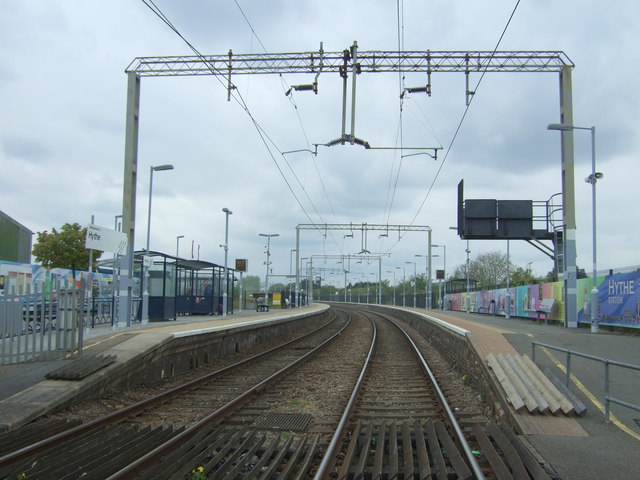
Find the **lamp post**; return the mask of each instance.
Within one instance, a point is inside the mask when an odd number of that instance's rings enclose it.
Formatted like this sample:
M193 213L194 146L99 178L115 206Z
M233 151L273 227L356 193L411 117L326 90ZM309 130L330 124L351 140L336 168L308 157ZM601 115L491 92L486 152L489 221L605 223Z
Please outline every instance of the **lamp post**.
M432 244L432 248L433 247L443 248L443 260L444 282L444 293L441 288L441 309L444 310L444 294L446 294L446 245L442 245Z
M469 239L466 239L466 251L465 249L466 255L466 313L470 313L470 258ZM458 227L450 226L449 229L458 231Z
M406 305L406 269L403 265L402 267L398 266L395 268L398 269L402 268L403 270L403 295L402 306L405 307Z
M418 257L424 257L425 259L425 307L426 309L430 308L430 306L428 302L429 291L428 290L428 278L427 278L429 274L428 270L429 264L429 255L416 254L413 256Z
M180 235L175 238L177 239L176 246L176 257L179 257L179 242L181 238L184 238L184 235Z
M589 130L591 134L592 173L585 178L585 182L592 184L592 265L593 271L592 276L591 305L591 333L599 333L599 321L598 314L599 307L598 303L597 274L596 215L596 186L597 180L603 178L604 174L601 172L596 172L596 161L595 138L596 127L581 127L568 124L560 124L555 123L547 125L547 129L552 130L564 131L583 130Z
M150 247L150 228L151 216L152 198L153 176L153 172L156 171L173 170L174 166L170 164L165 164L157 166L150 166L150 177L149 190L148 211L147 233L146 244L146 251L145 258L143 261L143 275L142 280L143 284L142 307L141 322L144 324L148 323L149 293L148 288L149 284L148 275L148 260L145 259L148 255Z
M223 305L222 316L226 317L227 313L228 281L228 238L229 220L229 216L234 213L225 207L221 211L225 213L225 244L220 246L224 248L224 277Z
M267 239L266 262L266 268L265 291L265 304L269 306L269 299L268 295L269 281L270 249L270 239L273 237L278 237L280 234L268 234L260 233L259 236L266 237Z
M396 283L395 270L393 271L387 271L387 273L392 273L393 275L394 280L393 287L393 304L395 307L396 303Z
M416 297L417 277L417 269L416 262L407 261L404 263L409 264L413 264L414 266L414 286L413 303L413 307L416 308Z

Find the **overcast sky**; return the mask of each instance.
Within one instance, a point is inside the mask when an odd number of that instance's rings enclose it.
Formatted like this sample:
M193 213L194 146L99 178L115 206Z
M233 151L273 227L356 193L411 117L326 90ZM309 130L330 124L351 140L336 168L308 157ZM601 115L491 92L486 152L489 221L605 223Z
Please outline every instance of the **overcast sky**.
M364 74L357 77L355 135L376 146L443 147L435 161L424 154L402 158L399 150L366 150L358 145L319 147L317 157L305 152L280 155L285 151L308 149L341 136L342 80L337 74L325 73L319 76L319 92L283 93L292 85L313 82L312 75L249 75L233 79L249 111L266 136L266 146L250 117L235 100L228 102L225 86L213 76L142 78L135 248L145 246L150 166L171 163L176 169L154 173L151 249L176 254L176 237L181 235L179 256L200 259L223 264L225 208L230 208L229 259L248 258L249 274L265 277L265 241L258 233L280 234L271 241L273 275L289 274L297 224L354 223L431 226L434 244L446 245L447 272L466 261L465 244L449 227L456 225L456 186L464 178L466 198L547 200L561 191L560 133L545 129L548 123L559 122L559 81L556 73L491 73L484 76L456 138L452 139L465 111L465 74L433 74L431 95L413 93L400 102L400 88L426 85L425 74ZM116 215L122 213L127 66L137 56L192 55L186 44L141 1L0 0L0 179L0 209L36 233L69 222L90 223L113 228ZM562 50L573 62L573 109L575 126L596 126L597 169L606 175L597 185L599 269L640 265L638 196L639 162L638 22L640 7L637 1L524 0L518 6L498 50ZM154 0L180 33L203 54L304 52L345 50L356 40L360 50L494 50L517 2L489 0L357 1ZM368 233L367 250L384 256L382 266L385 279L424 271L427 234ZM574 132L578 266L592 271L591 186L582 180L591 172L590 131ZM339 231L301 233L301 257L314 256L314 266L326 268L325 282L344 285L335 260L322 260L321 255L357 254L364 247L361 233L356 229L352 238ZM550 259L523 241L510 242L511 261L542 276L553 268ZM375 280L377 261L351 266L350 281ZM505 241L470 241L471 258L485 251L507 251ZM442 248L432 267L443 268ZM475 87L481 75L471 74L470 83Z

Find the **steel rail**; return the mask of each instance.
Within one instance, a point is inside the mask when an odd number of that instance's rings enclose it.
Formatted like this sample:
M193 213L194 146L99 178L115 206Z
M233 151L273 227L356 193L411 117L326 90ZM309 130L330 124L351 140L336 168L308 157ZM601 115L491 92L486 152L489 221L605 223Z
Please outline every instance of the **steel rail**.
M484 480L484 475L458 423L447 401L445 396L438 383L434 375L416 344L406 331L392 318L385 315L379 314L395 325L405 336L413 348L416 354L420 360L425 371L428 375L436 391L447 417L449 423L453 429L458 440L463 449L466 458L477 480Z
M341 335L351 322L350 316L347 323L337 332L319 345L280 370L263 380L218 409L187 428L178 434L122 469L108 477L107 480L135 478L136 475L153 466L176 446L190 439L207 426L218 423L240 407L243 401L267 388L269 384L279 379L303 362L309 359Z
M335 467L336 454L339 447L339 443L342 439L350 416L369 368L377 340L377 329L374 322L366 313L365 315L371 322L373 329L373 336L367 357L366 358L349 400L325 454L314 476L314 480L320 480L325 477L328 470ZM351 313L345 310L345 311L351 319Z
M43 451L56 444L73 439L95 428L120 422L149 408L157 403L165 401L171 397L191 389L200 384L209 381L218 376L270 354L311 336L325 328L338 318L334 313L333 317L326 323L302 336L293 339L250 357L168 390L91 421L79 425L0 457L0 468Z
M485 477L452 411L448 404L446 398L429 366L415 343L404 329L393 319L385 314L375 313L374 314L392 323L405 337L413 348L414 352L420 361L423 368L427 374L436 392L442 406L446 414L446 417L463 449L466 458L477 480L484 480ZM374 339L364 366L348 405L327 451L314 477L314 480L320 480L325 477L329 468L334 466L338 443L343 437L342 433L346 426L346 423L361 386L365 374L368 369L376 339L376 336L374 332ZM363 312L367 318L371 319L367 314Z

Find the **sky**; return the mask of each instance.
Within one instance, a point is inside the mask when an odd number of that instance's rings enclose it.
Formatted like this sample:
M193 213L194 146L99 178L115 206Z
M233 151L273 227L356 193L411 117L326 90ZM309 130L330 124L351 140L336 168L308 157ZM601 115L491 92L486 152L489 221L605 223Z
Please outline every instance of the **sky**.
M247 108L228 98L224 82L213 76L141 78L135 249L146 247L150 167L170 163L175 169L153 173L150 249L174 255L180 235L178 256L224 264L225 208L229 208L229 266L237 258L248 259L248 275L266 276L266 238L258 234L279 234L270 241L272 283L295 271L296 226L303 224L377 224L429 226L433 243L447 247L434 249L433 270L446 267L448 275L466 260L466 242L456 235L457 184L464 179L466 199L547 200L561 191L560 134L545 127L560 121L557 73L504 73L470 74L470 85L478 88L467 110L464 73L432 74L432 96L416 92L400 98L401 88L426 85L425 74L369 73L357 75L355 135L376 146L440 148L437 160L410 150L367 150L357 145L319 146L316 156L305 150L341 136L342 81L337 73L321 73L317 92L284 93L293 85L312 83L313 75L245 75L232 79ZM357 41L359 51L494 51L563 51L575 65L572 75L574 125L595 128L597 169L605 175L597 184L597 239L598 271L640 265L638 206L640 104L637 32L640 3L629 0L611 2L555 1L346 1L154 0L157 7L188 42L203 54L318 52L341 52ZM142 1L0 0L0 179L0 210L36 233L75 222L115 228L115 216L122 214L127 67L135 57L194 54L187 44ZM348 282L376 281L379 257L384 278L392 281L426 271L427 233L369 232L365 241L372 258L350 266ZM344 276L335 256L359 254L365 244L361 232L319 230L301 230L300 257L310 259L325 282L344 287ZM588 129L574 133L577 266L592 271L592 186L582 181L591 171L591 141ZM509 242L511 263L542 276L554 268L551 259L524 241ZM506 241L473 240L469 242L471 260L481 253L507 250Z

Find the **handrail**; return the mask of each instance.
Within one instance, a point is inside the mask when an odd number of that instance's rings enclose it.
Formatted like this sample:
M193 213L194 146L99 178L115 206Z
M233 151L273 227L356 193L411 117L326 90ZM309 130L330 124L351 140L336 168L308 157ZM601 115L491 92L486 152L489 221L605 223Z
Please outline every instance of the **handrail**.
M638 365L612 360L604 357L600 357L585 353L579 352L564 348L558 347L540 342L532 341L532 359L535 363L535 347L539 346L562 352L566 354L566 367L565 385L569 387L571 372L571 355L601 362L604 366L604 378L605 422L610 424L610 403L614 403L618 405L638 411L640 411L640 405L630 403L614 397L610 396L609 365L625 368L633 370L640 371L640 366Z

